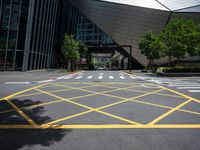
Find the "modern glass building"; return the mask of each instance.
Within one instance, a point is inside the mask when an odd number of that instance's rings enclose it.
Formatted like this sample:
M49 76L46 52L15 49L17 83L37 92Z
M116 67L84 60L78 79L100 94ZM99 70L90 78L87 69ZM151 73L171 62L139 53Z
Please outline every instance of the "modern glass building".
M59 58L59 52L56 51L58 47L64 33L71 33L75 32L76 26L76 22L78 19L78 12L67 0L61 1L63 0L1 0L0 5L0 71L23 71L49 68L57 66Z
M55 68L59 67L61 58L60 51L61 42L65 33L75 35L77 39L85 43L89 46L98 47L98 45L130 45L133 47L132 54L132 59L133 67L141 66L145 66L147 62L146 58L139 52L137 44L141 36L148 30L152 30L155 32L159 32L163 30L168 22L173 18L177 18L191 19L197 22L200 22L200 0L0 0L0 71L23 71L40 69ZM127 49L115 49L121 53L122 53L123 57L121 57L123 63L128 63L128 53ZM103 50L108 50L108 48Z

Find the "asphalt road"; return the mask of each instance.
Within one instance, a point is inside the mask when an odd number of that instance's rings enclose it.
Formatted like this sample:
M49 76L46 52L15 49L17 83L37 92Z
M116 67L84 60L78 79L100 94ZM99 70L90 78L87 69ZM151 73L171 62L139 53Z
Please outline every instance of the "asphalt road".
M200 150L200 94L199 90L200 78L163 78L147 75L135 73L129 74L117 71L84 71L68 75L62 74L61 76L44 73L24 75L14 78L4 76L1 80L0 87L1 87L0 94L0 146L2 150L25 149L51 149L62 149L105 150L142 150L146 149L151 150Z

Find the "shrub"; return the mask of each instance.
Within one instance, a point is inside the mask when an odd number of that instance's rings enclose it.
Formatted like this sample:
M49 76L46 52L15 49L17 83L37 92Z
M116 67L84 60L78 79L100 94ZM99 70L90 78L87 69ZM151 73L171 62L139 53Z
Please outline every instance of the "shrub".
M191 68L177 67L160 67L157 69L157 73L162 73L160 72L169 73L200 73L200 68Z

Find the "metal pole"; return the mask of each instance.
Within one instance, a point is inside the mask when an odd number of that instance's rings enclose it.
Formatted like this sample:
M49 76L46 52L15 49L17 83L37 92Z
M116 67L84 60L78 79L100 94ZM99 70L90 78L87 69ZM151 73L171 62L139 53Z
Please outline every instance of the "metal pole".
M130 48L129 46L130 50L129 61L129 69L131 73L132 70L132 60L131 62L132 54L132 46L130 44Z

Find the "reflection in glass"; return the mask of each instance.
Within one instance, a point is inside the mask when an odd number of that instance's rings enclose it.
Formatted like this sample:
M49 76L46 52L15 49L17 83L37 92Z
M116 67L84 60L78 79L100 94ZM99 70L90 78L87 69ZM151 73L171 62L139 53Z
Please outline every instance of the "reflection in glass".
M6 63L6 71L10 71L13 70L14 58L14 51L9 51L7 52Z
M88 45L92 45L107 44L112 44L114 43L112 39L101 30L94 24L83 15L81 15L77 26L76 33L76 39L81 41Z
M0 71L4 71L4 67L5 59L5 51L2 51L1 49L0 54Z

